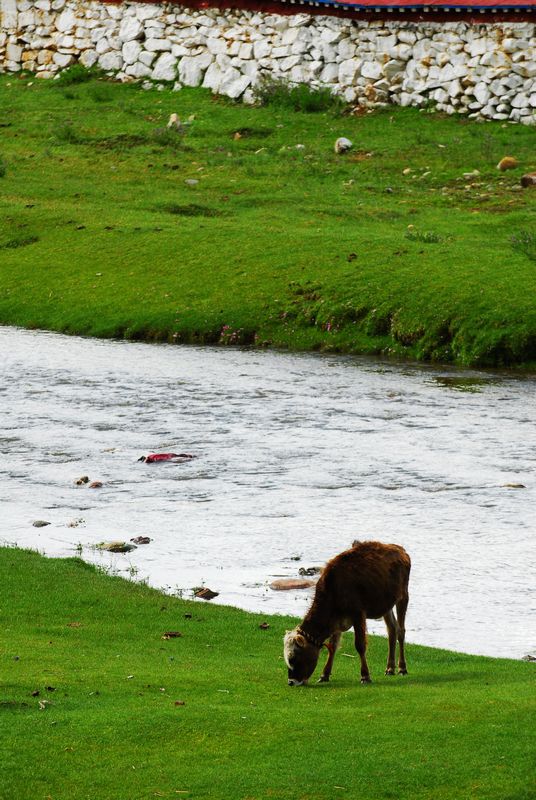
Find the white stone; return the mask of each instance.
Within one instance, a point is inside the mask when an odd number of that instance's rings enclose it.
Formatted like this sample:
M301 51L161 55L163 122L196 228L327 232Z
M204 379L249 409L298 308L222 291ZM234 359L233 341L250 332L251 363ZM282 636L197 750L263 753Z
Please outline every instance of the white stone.
M388 80L392 80L395 76L401 73L404 69L404 62L395 59L391 59L384 64L382 69L384 75Z
M189 49L185 46L181 44L172 44L171 52L176 58L180 58L186 55L189 55Z
M222 54L227 52L227 46L226 42L222 39L217 37L212 37L207 40L206 46L208 51L214 55Z
M63 33L68 33L72 32L76 25L77 21L76 16L72 9L67 8L60 14L56 20L55 26L57 30Z
M18 28L20 29L31 26L36 24L35 16L32 10L28 10L30 11L20 12L18 19Z
M350 59L354 57L356 53L356 42L349 38L345 38L338 43L337 51L340 58L343 61Z
M290 72L290 82L295 84L306 83L310 82L312 76L310 71L304 64L300 64L293 67Z
M399 44L392 48L391 49L388 54L390 59L396 60L407 61L412 57L413 52L413 48L406 44Z
M154 5L146 4L137 4L135 7L135 14L138 20L143 21L159 17L161 10L158 6Z
M326 28L321 31L320 37L322 41L328 44L333 44L340 41L343 36L342 32L339 30L335 30Z
M136 64L128 66L125 69L126 74L133 77L137 79L149 77L151 74L151 69L145 65L139 62L136 63Z
M9 43L6 48L6 58L8 61L17 62L21 61L23 49L18 45Z
M511 103L512 107L518 109L522 109L526 108L529 104L529 98L525 93L520 93L514 97Z
M361 73L363 77L374 80L378 80L382 75L382 68L378 62L364 61L361 68Z
M283 72L290 71L293 67L297 66L301 59L299 55L292 55L282 60L279 65L279 69Z
M253 54L255 59L258 60L265 58L271 53L272 48L268 41L264 39L255 42L253 46Z
M204 76L203 87L210 89L217 94L224 75L223 71L217 63L213 63L209 65Z
M378 37L376 42L376 46L377 52L382 53L387 53L393 48L397 45L397 38L395 34L391 34L393 35Z
M491 96L490 91L486 83L480 82L474 86L473 93L477 101L483 106L487 104Z
M122 42L126 42L138 39L143 34L143 26L140 20L136 17L124 17L120 24L118 36Z
M109 40L105 37L103 37L98 39L96 43L95 48L100 57L102 55L111 50L111 46Z
M1 10L1 17L2 29L9 31L17 29L18 25L18 14L16 0L1 0L0 4Z
M300 28L288 28L283 34L280 42L284 45L292 45L297 39L300 33Z
M99 65L103 70L108 71L116 71L121 69L122 65L122 58L119 52L110 51L103 54L99 57Z
M247 61L252 58L253 50L253 46L250 42L245 42L241 44L238 54L239 58Z
M135 63L138 59L142 50L142 46L138 41L132 40L133 41L128 41L123 45L122 52L123 61L125 65L131 65Z
M233 99L237 98L244 92L251 82L251 77L244 75L242 75L236 70L232 68L225 73L219 87L219 92Z
M397 37L400 42L405 44L412 45L416 42L417 37L416 34L412 31L402 29L397 33Z
M61 70L71 64L73 60L73 56L71 54L67 54L56 52L53 57L53 61Z
M335 79L337 79L341 86L348 86L353 85L357 74L360 72L361 66L361 62L356 59L349 59L340 63Z
M325 65L322 70L319 78L321 83L328 84L335 83L338 79L339 72L340 66L334 63ZM315 62L318 63L324 63L322 62Z
M145 50L152 52L158 52L171 51L172 46L170 41L166 39L157 39L153 38L151 39L147 39L144 43Z
M79 59L80 63L88 69L95 65L98 59L98 55L96 51L92 49L86 49L81 55Z
M284 58L288 57L291 53L289 46L277 46L272 48L271 55L272 58Z
M171 53L167 52L159 56L159 57L155 63L151 76L153 80L174 81L177 75L177 61Z
M184 85L191 86L199 86L203 79L203 74L212 61L212 57L210 53L206 53L198 56L187 56L181 59L179 66L179 79Z

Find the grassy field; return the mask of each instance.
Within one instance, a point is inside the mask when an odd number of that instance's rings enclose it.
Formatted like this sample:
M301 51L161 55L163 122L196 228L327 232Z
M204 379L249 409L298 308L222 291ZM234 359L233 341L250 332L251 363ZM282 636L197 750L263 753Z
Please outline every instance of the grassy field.
M204 90L159 91L95 80L69 85L23 76L0 76L0 322L97 336L365 352L474 365L536 364L536 189L519 190L519 175L536 168L533 128L503 123L482 123L394 107L358 117L333 112L303 113L276 107L249 108L212 96ZM165 127L171 111L192 122L184 136L170 134ZM355 145L347 156L336 156L333 146L337 136L348 136ZM506 154L519 158L519 168L502 174L495 165Z
M0 723L2 734L0 797L5 800L134 800L153 797L211 800L327 800L338 798L417 800L533 800L534 796L534 757L535 665L470 656L413 645L408 646L408 677L385 677L386 640L372 636L369 647L373 685L360 686L357 663L351 637L346 634L331 682L299 689L287 687L281 637L293 619L263 616L167 596L143 586L105 575L77 559L51 560L30 552L0 547ZM180 638L161 639L167 630L183 633Z

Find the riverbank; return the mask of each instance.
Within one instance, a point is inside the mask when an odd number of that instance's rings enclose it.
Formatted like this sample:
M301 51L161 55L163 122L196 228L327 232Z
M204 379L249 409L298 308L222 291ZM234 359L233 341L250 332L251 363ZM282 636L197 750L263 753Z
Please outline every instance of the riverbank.
M507 123L480 123L398 107L360 116L302 113L276 107L252 108L214 97L204 90L158 91L94 80L69 85L22 76L0 76L2 110L0 255L2 260L0 323L96 336L211 344L240 344L374 354L482 366L525 365L536 362L535 249L533 227L534 190L519 188L520 175L535 168L532 130ZM171 112L190 122L182 135L165 128ZM335 155L333 142L343 135L355 144L346 156ZM516 156L520 167L505 173L495 167L504 156Z
M351 636L345 636L330 683L299 690L288 688L282 654L282 636L295 619L271 617L166 596L145 586L105 575L78 559L47 559L28 551L0 547L0 572L2 584L2 697L0 705L8 733L4 738L2 791L6 797L103 798L185 797L218 800L222 797L330 800L342 797L455 800L460 797L527 800L532 796L534 665L479 657L411 645L407 651L409 676L390 678L383 675L387 640L371 636L369 651L373 685L360 686ZM181 635L162 638L172 631Z

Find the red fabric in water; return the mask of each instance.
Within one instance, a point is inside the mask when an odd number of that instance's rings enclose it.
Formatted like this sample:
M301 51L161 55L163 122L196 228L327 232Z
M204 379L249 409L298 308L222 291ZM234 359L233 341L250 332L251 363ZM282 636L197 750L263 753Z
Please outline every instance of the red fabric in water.
M183 453L179 454L173 453L165 453L161 454L151 454L146 457L145 463L151 463L163 461L168 461L179 458L192 458L192 456L188 454Z

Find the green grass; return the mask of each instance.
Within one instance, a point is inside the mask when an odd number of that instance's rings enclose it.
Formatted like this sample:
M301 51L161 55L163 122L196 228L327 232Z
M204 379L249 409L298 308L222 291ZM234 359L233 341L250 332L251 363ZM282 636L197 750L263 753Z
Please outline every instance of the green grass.
M369 651L373 685L360 686L356 659L350 635L345 635L331 683L296 689L288 688L282 654L282 634L294 621L169 597L147 587L104 575L78 559L45 559L35 553L0 547L0 651L2 756L0 798L23 800L133 800L158 797L209 800L332 800L339 797L366 800L528 800L534 798L534 664L472 656L408 645L408 677L384 677L386 639L371 636ZM165 641L161 637L167 630L181 631L182 637ZM267 618L268 630L258 627Z
M96 336L186 342L224 343L370 353L484 366L536 364L536 270L531 250L511 245L521 230L526 242L535 236L535 191L517 189L521 173L536 169L531 127L478 122L395 107L360 116L344 116L328 110L308 114L277 106L251 108L212 96L204 90L158 91L97 80L40 81L25 75L0 77L1 136L0 219L0 322ZM184 136L170 134L165 127L170 112L194 119ZM336 156L332 146L339 135L352 139L355 149L345 156ZM499 173L495 165L504 154L518 157L520 169ZM481 174L464 179L463 173L475 170Z

